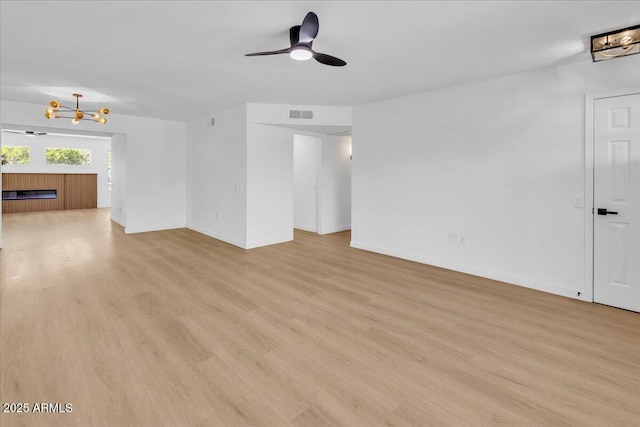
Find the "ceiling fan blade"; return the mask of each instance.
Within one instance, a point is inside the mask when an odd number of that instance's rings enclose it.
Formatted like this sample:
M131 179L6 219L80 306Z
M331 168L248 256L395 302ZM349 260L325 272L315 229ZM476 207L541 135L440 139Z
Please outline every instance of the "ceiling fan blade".
M245 54L245 56L257 56L274 55L279 54L290 53L292 49L291 47L289 48L283 49L275 51L258 52L254 53Z
M299 43L309 43L314 40L318 33L319 29L319 23L317 15L313 12L309 12L305 17L300 28L299 33Z
M299 35L301 26L297 25L299 26L294 26L290 28L290 42L292 47L296 45L299 41Z
M326 65L335 66L345 66L346 62L340 59L326 54L315 52L313 52L313 57L319 62Z

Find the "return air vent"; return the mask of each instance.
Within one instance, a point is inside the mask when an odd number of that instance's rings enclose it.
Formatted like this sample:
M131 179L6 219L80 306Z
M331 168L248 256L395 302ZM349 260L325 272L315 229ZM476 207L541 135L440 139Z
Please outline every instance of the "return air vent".
M293 119L313 119L313 111L311 110L290 110L290 118Z

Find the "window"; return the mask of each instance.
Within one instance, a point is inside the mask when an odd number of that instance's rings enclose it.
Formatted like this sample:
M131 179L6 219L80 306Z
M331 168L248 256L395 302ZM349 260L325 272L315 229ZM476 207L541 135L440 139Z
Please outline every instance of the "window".
M112 155L110 149L108 152L108 166L107 164L108 172L108 188L110 192L112 189L112 177L111 173L112 165Z
M46 148L46 164L51 165L68 165L91 166L91 151L87 149L61 148Z
M24 146L2 146L1 150L2 164L30 164L30 147Z

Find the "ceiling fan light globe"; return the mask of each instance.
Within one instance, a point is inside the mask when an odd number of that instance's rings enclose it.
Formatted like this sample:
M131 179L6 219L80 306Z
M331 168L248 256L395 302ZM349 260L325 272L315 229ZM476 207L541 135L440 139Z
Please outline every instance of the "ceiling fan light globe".
M295 60L304 61L309 59L312 58L312 53L309 49L297 48L299 49L295 49L290 52L290 57Z

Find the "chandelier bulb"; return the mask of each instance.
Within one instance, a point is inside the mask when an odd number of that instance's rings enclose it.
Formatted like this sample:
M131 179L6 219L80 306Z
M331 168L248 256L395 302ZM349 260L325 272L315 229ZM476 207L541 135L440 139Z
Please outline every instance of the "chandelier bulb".
M100 111L101 113L105 115L109 114L109 109L107 108L102 108Z
M80 121L74 118L71 122L75 125L77 125L79 122Z
M107 123L107 119L103 117L103 118L100 119L100 123L102 124L106 124Z
M57 108L61 105L56 101L51 101L50 104L50 106L54 108Z

